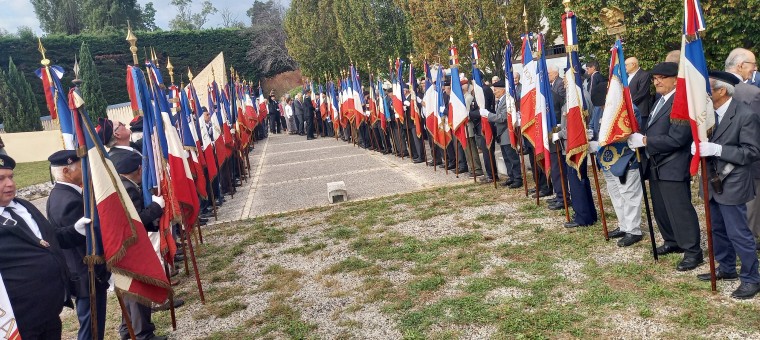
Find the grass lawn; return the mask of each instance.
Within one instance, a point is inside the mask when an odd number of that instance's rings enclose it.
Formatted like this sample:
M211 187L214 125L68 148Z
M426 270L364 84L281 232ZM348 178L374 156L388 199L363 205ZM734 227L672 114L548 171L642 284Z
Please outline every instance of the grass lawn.
M193 279L184 277L176 292L188 303L177 311L178 330L172 333L167 312L154 314L157 332L178 339L324 338L429 339L476 338L480 339L613 338L760 338L760 299L740 302L728 297L739 282L719 282L717 295L710 292L709 284L697 280L694 275L708 271L707 265L686 273L675 272L678 255L663 256L656 264L649 253L648 235L634 247L620 248L602 238L601 225L573 230L563 229L564 211L549 211L524 197L521 190L494 189L490 186L468 184L265 217L204 228L205 244L197 248L207 304L201 306ZM118 304L110 298L107 339L117 339L114 329L119 323ZM75 337L76 318L68 311L64 318L65 339ZM614 218L608 218L610 229L614 229ZM607 200L608 215L613 213Z
M40 161L36 162L18 163L14 170L14 178L18 188L22 188L33 185L50 181L50 176L49 169L51 164L47 161Z

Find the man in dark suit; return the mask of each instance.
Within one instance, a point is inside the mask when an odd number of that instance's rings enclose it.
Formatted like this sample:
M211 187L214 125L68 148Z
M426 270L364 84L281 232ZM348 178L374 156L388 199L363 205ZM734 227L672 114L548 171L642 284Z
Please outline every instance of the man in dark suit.
M631 57L625 60L625 65L628 78L629 87L633 103L638 107L639 111L645 115L641 118L644 125L648 120L648 116L651 109L652 101L652 96L650 90L652 83L652 77L650 73L640 68L638 59L635 57Z
M306 123L306 128L307 140L311 140L315 139L314 132L315 132L314 121L315 109L311 99L311 90L307 89L305 94L303 98L303 105L304 119Z
M700 242L700 233L696 211L691 203L689 166L690 162L689 148L692 142L691 129L688 122L673 122L670 116L673 103L678 65L669 61L657 65L652 69L653 78L656 90L661 96L650 115L649 124L644 126L643 134L635 133L629 137L628 142L631 149L644 147L648 157L645 161L645 169L648 169L655 218L665 244L657 248L657 253L661 255L671 253L684 252L683 260L676 266L678 271L692 270L704 262Z
M744 102L755 114L760 114L760 88L744 82L751 80L757 66L757 61L754 54L750 51L742 48L736 48L730 52L725 63L725 71L733 74L740 81L735 87L734 94L732 98L736 101ZM749 226L756 238L760 238L760 199L754 199L747 203ZM760 187L760 161L755 161L752 165L752 170L755 188Z
M494 111L489 111L488 116L489 123L493 126L493 130L494 139L500 148L507 172L508 178L502 185L513 189L522 187L523 183L519 157L516 151L516 147L511 145L508 128L508 119L510 119L510 115L517 115L515 99L508 95L505 82L504 80L493 83L493 91L494 95L497 99ZM487 170L491 167L487 165ZM520 139L520 136L515 137Z
M83 242L75 247L62 250L71 276L71 283L72 295L76 298L75 303L80 327L77 338L81 340L96 339L103 339L105 327L106 300L110 274L103 264L95 265L95 296L90 296L90 285L88 268L84 259L87 255L86 245L83 238L71 232L84 216L84 205L82 193L82 173L81 162L74 150L61 150L51 155L48 159L51 164L51 173L56 182L47 200L47 216L50 223L57 230L69 233L76 239ZM95 299L97 328L98 333L95 337L91 331L92 317L90 311L90 299Z
M554 144L563 142L559 135L559 130L554 129L554 127L550 127L554 132L550 137L552 141L550 148L551 174L552 186L555 196L548 203L548 208L552 210L559 210L564 208L564 195L567 194L567 200L569 206L571 203L569 195L567 177L567 162L562 152L558 152ZM553 106L556 122L559 125L562 120L562 113L566 98L566 91L563 79L559 77L559 68L555 65L548 66L548 73L552 94ZM562 184L563 180L565 193L563 193Z
M731 73L720 71L709 72L712 97L716 118L714 132L707 142L700 142L699 147L699 156L707 158L710 183L709 189L712 232L715 256L720 265L716 270L716 279L721 280L735 280L740 277L741 285L730 295L737 299L748 299L754 297L760 290L760 278L755 240L748 226L746 204L756 196L750 165L760 157L760 117L743 102L732 99L734 88L740 81ZM712 275L708 274L697 275L701 281L710 281ZM736 273L736 259L737 255L741 261L740 274ZM696 146L692 144L691 153L696 155Z
M296 133L302 136L305 135L304 130L304 111L302 97L303 95L300 93L296 95L296 98L293 104L295 121L296 121Z
M121 181L147 232L155 232L159 231L158 221L163 213L165 203L162 197L158 196L152 196L152 202L147 206L144 205L141 186L142 172L141 164L143 159L135 154L131 154L113 165L121 177ZM151 320L151 306L146 306L125 295L123 301L131 319L133 328L137 339L164 340L167 338L154 335L155 327ZM119 328L121 339L129 339L128 331L124 319ZM158 256L152 252L144 256Z
M72 307L69 292L70 279L63 253L61 249L75 247L86 241L83 235L86 222L77 224L74 228L63 230L56 230L32 203L16 197L16 185L13 178L15 161L7 155L0 155L0 270L5 288L15 315L19 333L22 339L60 339L62 335L62 324L59 316L64 306Z
M486 176L482 177L480 181L483 183L490 183L495 180L498 181L498 171L491 171L496 170L495 155L495 148L497 137L495 123L483 121L483 117L487 120L490 113L495 113L496 105L494 92L490 86L484 86L483 89L485 107L482 108L478 106L477 100L473 100L471 107L469 118L475 128L475 139L477 145L483 153L483 164ZM493 136L491 143L487 145L483 134L484 124L488 124ZM497 77L493 77L493 84L505 84ZM483 77L482 72L478 70L481 75L481 80ZM479 157L476 153L474 156Z
M280 134L282 129L281 122L281 117L282 113L281 113L279 104L273 90L269 95L268 101L267 105L268 105L269 116L270 126L270 132Z

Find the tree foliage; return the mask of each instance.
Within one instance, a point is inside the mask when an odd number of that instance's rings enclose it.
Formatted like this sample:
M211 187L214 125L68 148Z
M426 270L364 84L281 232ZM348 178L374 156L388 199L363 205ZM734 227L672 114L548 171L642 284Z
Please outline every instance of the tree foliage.
M13 91L9 84L8 77L5 71L0 67L0 119L2 119L6 127L14 128L12 126L18 126L18 120L16 114L18 110L17 107L19 103L15 91Z
M84 32L100 32L126 29L128 21L136 30L155 30L155 10L151 1L146 4L145 10L134 0L31 0L34 9L43 31L53 34L78 34Z
M16 100L16 105L10 105L15 111L10 111L4 118L5 130L7 132L41 131L42 127L40 119L40 112L36 102L30 85L24 77L24 76L17 68L12 58L9 58L8 79L7 83L11 91L15 93Z
M169 25L171 30L200 30L204 24L208 21L208 16L217 12L217 8L213 6L213 3L207 0L202 3L201 11L195 12L192 11L192 0L171 0L171 4L177 8L177 14L175 18L170 21Z
M290 7L285 15L284 25L287 36L286 44L288 52L299 64L304 75L321 79L327 74L337 77L337 71L348 64L349 60L343 45L339 43L334 4L342 0L293 0Z
M89 115L92 121L97 121L97 118L103 117L107 117L106 109L107 103L103 94L100 80L95 63L86 42L83 42L79 52L80 78L83 81L80 87L84 100L87 105Z

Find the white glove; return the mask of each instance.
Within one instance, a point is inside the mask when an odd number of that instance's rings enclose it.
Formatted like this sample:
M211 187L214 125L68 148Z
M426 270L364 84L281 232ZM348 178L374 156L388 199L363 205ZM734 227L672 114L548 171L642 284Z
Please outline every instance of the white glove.
M703 157L720 156L722 151L722 147L721 145L710 142L701 142L699 146L700 150L700 156Z
M587 129L586 132L587 139L589 140L593 139L593 130L591 129Z
M407 107L410 105L410 102L407 100L403 102L403 105Z
M696 147L695 142L692 142L690 146L690 151L691 155L695 155L696 151Z
M235 134L236 132L237 131L233 128L234 129L230 129L231 134Z
M163 197L159 196L152 195L152 201L156 203L162 208L166 207L165 206L165 201Z
M598 141L590 141L588 145L589 145L589 151L592 153L596 153L598 152L600 148L599 143Z
M479 111L481 116L484 117L488 117L488 116L490 112L488 110L484 109L480 109Z
M365 111L365 115L369 116L371 114L370 111Z
M559 134L557 133L552 133L552 143L556 143L559 139Z
M644 135L643 135L639 133L633 133L628 137L627 142L628 146L632 149L636 149L642 147L646 146L645 145L643 141Z
M80 234L84 236L86 235L86 225L91 222L91 219L83 217L77 221L74 225L75 230Z

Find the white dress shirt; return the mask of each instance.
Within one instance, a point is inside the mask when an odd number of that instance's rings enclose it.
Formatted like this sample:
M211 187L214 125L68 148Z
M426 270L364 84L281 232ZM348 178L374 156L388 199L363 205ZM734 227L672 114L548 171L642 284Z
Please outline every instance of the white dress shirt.
M718 120L716 122L716 126L722 121L723 117L726 112L728 108L728 107L732 101L732 98L729 98L725 103L715 110L715 112L717 115Z
M23 219L37 238L42 239L41 231L29 212L24 206L20 204L15 201L11 201L11 203L6 207L0 207L0 215L6 219L10 219L11 221L15 221L11 216L6 210L6 208L11 208L17 215ZM4 222L13 224L13 222L2 220L0 223Z

